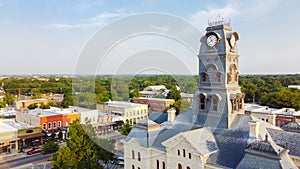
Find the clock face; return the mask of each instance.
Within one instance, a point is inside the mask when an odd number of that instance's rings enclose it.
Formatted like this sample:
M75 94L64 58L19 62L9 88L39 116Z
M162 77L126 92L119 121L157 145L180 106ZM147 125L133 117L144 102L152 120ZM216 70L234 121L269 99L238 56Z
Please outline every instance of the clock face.
M235 36L231 36L230 43L231 47L234 47L236 42Z
M218 38L214 35L209 35L207 38L207 45L210 47L212 47L216 45L217 44Z

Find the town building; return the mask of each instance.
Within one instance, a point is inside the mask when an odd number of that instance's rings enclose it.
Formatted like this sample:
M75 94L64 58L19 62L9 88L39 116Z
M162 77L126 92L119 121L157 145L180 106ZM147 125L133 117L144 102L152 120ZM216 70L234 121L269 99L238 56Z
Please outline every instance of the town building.
M15 149L17 152L18 148L18 140L19 140L17 136L17 129L9 125L8 125L2 121L0 121L0 154L3 153L10 152L11 150L9 149Z
M300 85L289 85L288 88L295 89L299 89L300 91Z
M140 104L127 102L121 101L110 101L101 105L97 105L99 112L114 115L121 116L126 121L123 121L130 124L134 124L137 122L148 118L148 105L144 104Z
M38 108L33 110L17 112L16 115L16 121L25 123L29 125L41 127L39 128L44 132L45 136L47 136L44 141L48 140L50 138L57 140L65 139L66 138L69 125L75 120L80 118L80 114L77 110L73 108L64 109L52 107L49 109L40 109Z
M9 107L5 107L7 108L0 108L0 118L15 118L16 114L17 111L13 108Z
M137 123L124 141L124 149L125 169L199 169L203 168L210 169L219 169L236 168L241 169L258 167L263 168L282 169L299 168L300 149L297 145L300 141L299 133L290 133L278 127L261 120L244 112L244 94L242 94L238 83L239 55L236 43L239 39L237 32L234 32L227 21L222 20L218 20L208 24L205 35L200 39L201 44L199 54L199 85L197 90L194 95L192 109L182 113L175 117L175 110L168 110L168 121L159 124L149 120L143 120Z
M181 95L181 99L184 100L192 102L193 100L193 94L185 93L181 92L180 95Z
M245 112L246 112L257 118L261 120L277 126L280 127L291 122L295 122L297 119L297 111L294 110L296 109L290 108L282 108L280 109L270 108L267 106L262 106L255 104L245 104Z
M45 135L42 133L40 127L35 127L21 122L17 122L13 120L3 120L1 121L0 122L0 154L3 153L7 153L9 152L14 153L21 151L26 148L29 148L43 144L43 139Z
M148 98L140 97L138 98L134 98L133 102L136 103L142 104L146 104L148 105L148 109L149 115L153 112L163 112L167 107L167 109L176 102L175 101L174 99L152 98Z
M16 109L27 109L28 106L32 104L35 104L39 105L43 103L45 105L49 103L50 101L49 99L41 98L40 99L36 99L20 100L14 101L13 106Z

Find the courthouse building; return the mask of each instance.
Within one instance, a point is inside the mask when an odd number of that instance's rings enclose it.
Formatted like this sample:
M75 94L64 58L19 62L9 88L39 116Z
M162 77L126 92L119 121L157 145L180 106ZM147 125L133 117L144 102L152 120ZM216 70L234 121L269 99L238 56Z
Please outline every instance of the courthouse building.
M194 95L192 109L182 113L175 117L175 112L170 110L168 113L168 121L160 124L154 122L150 120L144 120L137 123L124 141L124 147L125 169L199 169L203 168L210 169L224 169L233 168L242 169L251 168L294 169L300 167L300 147L298 146L300 142L300 133L290 133L248 114L244 112L244 95L241 91L238 83L239 73L239 55L237 45L240 36L226 23L222 20L210 24L206 29L205 35L200 38L201 45L198 57L199 61L199 85L197 90Z

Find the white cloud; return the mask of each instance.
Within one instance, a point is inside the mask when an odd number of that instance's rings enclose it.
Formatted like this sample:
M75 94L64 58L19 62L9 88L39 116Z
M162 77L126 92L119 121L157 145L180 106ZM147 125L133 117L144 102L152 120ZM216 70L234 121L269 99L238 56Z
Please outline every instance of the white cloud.
M73 24L65 23L57 23L48 25L47 27L51 28L62 29L73 29L88 28L99 27L104 25L111 20L115 18L116 18L128 15L128 13L126 13L124 9L122 9L115 12L103 12L100 14L96 16L92 17L88 19L83 23L77 23Z
M207 26L208 20L215 20L218 15L220 15L225 18L230 18L239 14L238 10L229 5L224 6L226 7L220 8L210 8L209 10L205 11L199 11L193 14L192 13L191 20L192 24L199 28L203 28L203 26Z
M99 21L108 20L108 19L124 16L129 14L127 13L126 13L124 9L121 9L115 12L104 12L94 17L90 18L91 21Z
M192 23L199 28L203 28L204 29L207 25L208 20L215 20L218 15L220 15L226 19L242 20L246 20L250 19L257 18L270 12L280 6L280 5L283 0L267 0L263 2L259 0L228 0L225 6L223 7L210 7L206 10L199 11L192 14L190 18Z

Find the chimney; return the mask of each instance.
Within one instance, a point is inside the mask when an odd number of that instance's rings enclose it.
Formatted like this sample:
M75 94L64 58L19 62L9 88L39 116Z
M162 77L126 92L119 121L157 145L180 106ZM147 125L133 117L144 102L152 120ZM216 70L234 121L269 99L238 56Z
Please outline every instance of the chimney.
M250 121L249 124L250 128L249 137L252 138L258 139L259 135L259 128L260 122L256 121Z
M176 115L176 111L173 107L171 108L167 111L168 115L168 121L172 123L174 122Z

